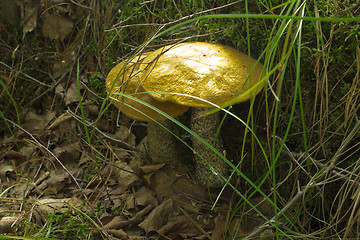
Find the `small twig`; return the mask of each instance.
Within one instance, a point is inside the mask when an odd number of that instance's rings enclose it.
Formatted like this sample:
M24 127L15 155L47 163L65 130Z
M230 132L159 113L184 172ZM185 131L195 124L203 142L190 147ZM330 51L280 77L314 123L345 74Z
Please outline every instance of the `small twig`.
M192 217L189 216L189 215L183 208L179 207L179 209L187 218L197 229L205 235L208 239L212 239L210 235L195 221L194 221Z
M360 188L360 182L356 180L352 179L351 178L351 177L346 175L341 172L343 172L351 174L350 172L344 169L337 167L336 167L331 170L331 174L332 174L339 177L344 180L349 182L354 183ZM305 156L310 159L313 162L320 168L324 168L325 166L325 164L321 163L317 160L313 159L310 155ZM291 153L295 156L299 157L299 158L303 156L303 153Z
M22 72L23 71L19 71L19 73L20 73L24 76L36 83L42 86L50 88L53 86L43 83L40 81L27 74ZM12 67L11 67L5 63L1 61L0 60L0 64L11 70L12 70Z
M39 95L33 99L32 100L30 103L30 107L31 106L38 100L42 97L49 92L53 91L66 76L72 69L69 68L68 70L64 72L60 78L50 87Z
M287 203L277 214L277 219L278 219L285 213L292 208L293 204L294 205L303 198L303 197L308 191L311 187L298 191L297 193L290 202ZM258 239L258 236L265 231L269 229L273 229L274 228L273 226L275 222L276 219L275 216L269 220L270 223L267 222L260 226L254 231L243 239Z
M322 174L324 176L329 172L333 170L336 166L336 164L338 160L350 142L360 130L360 121L355 114L355 125L349 134L344 140L341 144L330 163Z

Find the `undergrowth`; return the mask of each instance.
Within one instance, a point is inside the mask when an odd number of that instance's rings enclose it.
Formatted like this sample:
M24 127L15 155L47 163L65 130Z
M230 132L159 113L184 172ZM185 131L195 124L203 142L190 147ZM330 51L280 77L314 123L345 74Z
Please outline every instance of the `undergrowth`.
M105 212L124 214L123 208L110 211L111 207L90 204L98 190L105 191L102 180L110 176L100 176L107 164L113 164L111 156L116 150L104 141L103 132L115 133L113 129L121 125L134 130L138 144L145 134L143 125L126 118L112 106L104 84L107 72L118 63L140 53L154 50L162 46L181 41L205 41L228 45L260 60L267 68L266 87L255 99L243 104L222 106L214 111L222 111L225 116L221 129L227 142L226 156L203 140L206 146L224 159L233 169L232 178L220 193L211 196L207 207L211 212L226 197L228 206L223 238L232 239L266 236L291 239L302 238L311 239L358 238L358 181L356 177L359 173L360 93L359 3L355 1L194 1L84 1L79 5L66 1L67 7L76 9L72 31L62 40L43 38L40 26L25 34L17 21L13 22L4 12L4 4L1 9L0 47L5 50L0 52L0 115L1 119L0 133L5 151L0 156L5 161L9 150L18 150L29 142L39 147L35 160L29 157L27 161L40 162L50 168L45 162L54 162L49 153L57 146L43 144L53 140L40 131L30 132L35 137L22 141L18 131L33 108L40 114L46 111L56 112L57 117L65 112L75 119L77 133L63 133L58 142L79 142L81 152L87 152L90 163L81 158L83 171L79 186L77 177L69 178L84 200L86 210L74 208L48 214L45 221L31 219L31 201L24 203L29 212L24 212L19 200L14 200L22 211L24 225L17 231L0 237L5 239L16 236L33 239L60 238L89 239L95 235L110 239L109 232L103 227L104 220L98 217ZM190 135L197 136L186 124L177 119L170 119L186 133L174 133L185 144ZM262 227L254 226L247 232L241 230L242 225L252 225L251 214L260 216ZM26 160L22 167L25 175L36 172L34 167L26 169ZM40 13L45 13L53 7L45 4L38 9ZM96 186L94 193L88 194L81 189ZM2 189L0 200L5 201L7 190ZM136 147L120 143L132 151ZM30 197L26 194L21 195L25 202ZM16 180L11 187L24 182ZM2 216L15 215L3 211ZM122 153L121 157L126 158L128 153ZM67 171L70 176L74 176L73 172ZM116 185L108 180L110 186Z

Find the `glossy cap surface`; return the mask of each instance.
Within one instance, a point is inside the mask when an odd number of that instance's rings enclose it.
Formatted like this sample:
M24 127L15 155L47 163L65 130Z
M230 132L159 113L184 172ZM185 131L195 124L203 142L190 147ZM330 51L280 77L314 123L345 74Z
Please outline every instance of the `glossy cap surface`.
M113 98L116 99L112 102L122 112L133 119L142 121L161 120L167 119L164 116L152 109L137 101L125 96L129 95L149 104L157 108L173 117L183 114L189 107L180 105L173 102L163 101L156 100L143 89L141 85L141 71L142 66L141 62L144 57L137 57L133 61L126 64L126 62L122 62L115 66L109 73L106 79L106 86L107 92L111 92ZM148 118L146 115L150 116L152 119ZM124 67L125 63L127 67Z
M207 101L220 105L227 103L239 95L239 93L244 93L260 80L263 66L260 62L256 64L256 60L243 53L239 52L232 48L218 44L203 42L188 42L175 45L166 46L149 53L143 62L148 64L141 75L143 79L141 85L154 98L162 102L175 102L182 105L197 107L214 107L206 102ZM263 89L264 84L262 83L253 91L245 96L236 99L235 103L246 101L253 95L255 95ZM249 77L250 71L254 66L250 79ZM198 98L206 100L206 101L199 100Z

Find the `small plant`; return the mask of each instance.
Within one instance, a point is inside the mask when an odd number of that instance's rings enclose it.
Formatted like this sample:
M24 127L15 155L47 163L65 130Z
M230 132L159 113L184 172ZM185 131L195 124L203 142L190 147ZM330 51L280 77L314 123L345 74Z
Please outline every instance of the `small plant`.
M90 88L99 96L91 99L91 103L95 103L99 104L102 101L101 98L105 98L106 96L106 92L105 88L104 81L99 78L100 73L95 73L95 75L89 77L89 80L88 78Z
M89 220L94 217L95 213L90 211L91 212L85 212L85 206L84 204L78 209L70 208L64 211L55 212L48 214L46 224L47 228L43 229L43 233L50 232L50 237L54 237L64 239L85 239L91 237L91 230L93 227L93 223Z

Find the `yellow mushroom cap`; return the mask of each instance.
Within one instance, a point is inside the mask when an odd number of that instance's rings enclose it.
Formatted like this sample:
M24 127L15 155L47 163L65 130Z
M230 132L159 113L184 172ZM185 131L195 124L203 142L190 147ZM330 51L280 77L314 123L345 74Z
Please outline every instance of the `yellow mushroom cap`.
M218 105L225 104L246 91L260 81L263 70L263 65L247 55L229 47L218 44L203 42L189 42L176 45L165 46L148 54L143 62L148 64L142 73L143 79L141 85L152 97L162 102L166 102L170 101L182 105L198 107L213 107L212 105L195 98L200 98ZM249 94L241 98L237 98L234 103L246 101L252 96L260 92L264 85L262 82L256 89ZM250 70L254 67L249 79ZM195 96L194 98L185 95Z
M109 93L111 90L112 97L117 99L112 103L125 114L133 119L142 121L161 120L167 119L164 116L152 109L137 101L117 93L127 94L151 105L173 117L183 114L190 107L180 105L173 102L163 101L158 101L148 94L146 92L141 85L141 79L139 70L143 69L141 62L145 56L134 58L134 61L130 62L124 67L126 62L122 62L115 66L109 73L106 79L106 88ZM151 117L151 119L145 116L145 114ZM116 78L116 82L114 82Z

